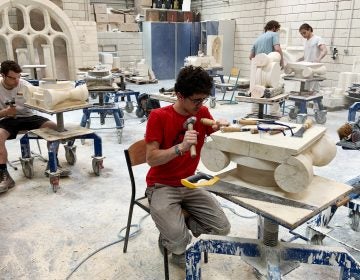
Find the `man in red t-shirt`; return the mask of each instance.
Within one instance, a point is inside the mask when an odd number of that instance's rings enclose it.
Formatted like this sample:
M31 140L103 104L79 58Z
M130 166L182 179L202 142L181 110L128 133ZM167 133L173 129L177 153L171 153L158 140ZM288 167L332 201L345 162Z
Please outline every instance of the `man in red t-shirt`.
M151 167L146 177L147 187L146 193L150 203L151 216L160 232L159 244L161 251L164 245L172 254L172 262L181 266L185 267L185 252L187 244L191 242L192 236L189 231L196 237L203 233L210 234L227 235L230 230L230 224L220 205L214 196L204 189L189 189L181 185L181 180L194 174L200 159L200 152L206 136L219 129L219 126L229 124L224 120L219 120L219 125L205 126L200 123L200 118L208 118L213 119L208 108L202 105L209 97L212 86L212 79L205 70L200 67L187 66L180 71L175 84L175 90L177 97L175 104L150 111L145 137L147 145L146 161ZM193 116L197 118L193 130L187 130L184 125L188 118ZM190 154L191 145L196 145L196 157L192 158ZM186 218L183 213L183 209L189 214Z

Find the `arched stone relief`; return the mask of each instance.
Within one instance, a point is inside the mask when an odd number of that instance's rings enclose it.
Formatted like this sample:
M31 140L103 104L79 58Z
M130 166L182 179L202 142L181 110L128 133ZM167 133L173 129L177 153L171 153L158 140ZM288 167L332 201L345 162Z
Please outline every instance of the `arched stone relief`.
M77 32L69 17L55 4L49 1L37 0L17 0L16 2L11 0L0 0L0 7L1 23L0 32L0 44L5 47L0 49L0 56L2 60L7 59L17 59L16 48L27 48L28 52L29 64L37 64L38 62L45 61L43 51L42 45L46 46L47 51L47 56L52 56L47 58L47 63L54 63L46 66L52 69L47 73L53 73L53 78L62 79L76 79L76 67L81 64L82 60L81 49L78 47L80 44ZM67 68L60 68L56 65L55 61L62 62L59 64ZM24 46L19 38L26 42L26 46ZM57 3L62 5L62 1L56 1ZM20 34L20 37L13 37Z
M24 29L24 10L20 9L18 6L13 6L15 7L10 7L7 11L7 15L9 23L10 28L14 30L15 31L20 31Z
M38 9L33 9L29 12L30 26L36 31L41 31L45 29L45 24L44 15L42 11Z

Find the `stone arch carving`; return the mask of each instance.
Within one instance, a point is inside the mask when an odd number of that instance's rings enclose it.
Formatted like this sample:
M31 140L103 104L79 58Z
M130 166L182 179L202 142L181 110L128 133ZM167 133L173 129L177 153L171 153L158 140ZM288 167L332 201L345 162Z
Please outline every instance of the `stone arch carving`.
M19 36L24 39L27 44L28 58L28 64L35 64L36 60L34 53L34 40L40 36L46 41L47 64L55 78L60 79L76 79L76 65L81 65L81 51L79 47L80 43L76 30L69 17L55 4L49 1L37 0L17 0L16 2L11 0L0 0L0 45L6 46L6 50L0 50L0 58L12 59L16 59L16 50L13 50L12 41L15 36ZM8 13L12 8L16 8L20 10L22 14L24 25L21 30L16 30L11 28L9 20ZM45 26L42 30L37 30L31 26L30 15L33 10L42 12L43 16L42 20ZM58 57L53 45L57 37L65 41L66 49L66 57ZM56 67L56 59L66 60L67 69L60 71ZM55 30L52 26L52 22L59 26L61 30Z

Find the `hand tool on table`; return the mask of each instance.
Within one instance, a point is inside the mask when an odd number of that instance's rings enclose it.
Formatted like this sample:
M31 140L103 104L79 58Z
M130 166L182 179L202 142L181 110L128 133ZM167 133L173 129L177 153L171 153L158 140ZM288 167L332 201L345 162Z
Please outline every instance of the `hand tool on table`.
M258 129L254 127L253 128L249 128L237 127L229 126L227 127L222 127L220 128L221 132L225 133L234 132L249 132L253 134L257 134L258 133Z
M219 121L216 121L212 119L205 118L201 118L200 121L203 125L209 126L218 125L222 127L226 127L230 125L229 124L223 125L221 125Z
M182 185L188 188L194 189L199 187L210 186L211 186L219 180L219 178L215 176L210 175L202 172L199 172L194 175L193 175L181 180Z
M293 136L294 137L303 137L304 132L312 126L313 122L310 118L307 118L303 125L302 126Z
M289 129L292 133L292 129L296 127L291 127L282 123L269 119L237 119L239 120L234 120L233 123L237 123L243 125L257 125L257 128L252 128L234 127L227 127L221 128L222 133L223 132L240 132L249 131L253 134L257 134L259 130L263 130L267 132L271 135L276 135L274 134L283 133L284 135L284 131ZM266 127L266 129L260 129L262 128L258 126L262 124L277 125L281 127Z
M216 194L246 198L261 201L284 205L299 208L311 210L316 210L317 207L283 197L278 196L257 190L224 181L219 179L218 177L214 177L205 173L200 172L196 174L180 181L185 187L192 188L205 187L210 191ZM215 178L218 180L213 180Z
M188 130L193 130L193 126L196 121L196 117L192 116L193 117L190 117L186 120L184 124L184 128ZM195 145L191 145L190 150L190 154L192 158L196 157L196 149Z

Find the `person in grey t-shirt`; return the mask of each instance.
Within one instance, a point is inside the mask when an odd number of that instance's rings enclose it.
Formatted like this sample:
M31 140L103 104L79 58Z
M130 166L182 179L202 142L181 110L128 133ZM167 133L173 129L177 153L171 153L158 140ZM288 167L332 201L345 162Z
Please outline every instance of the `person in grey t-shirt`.
M264 33L257 38L252 46L249 58L250 60L256 56L257 54L262 53L268 54L272 52L277 52L281 55L280 65L283 69L284 66L283 55L281 47L280 48L279 36L278 32L280 28L280 23L274 20L270 20L265 26L264 29Z

